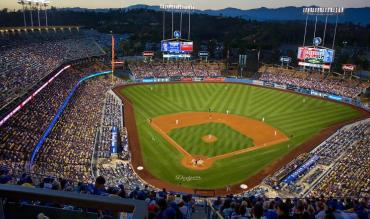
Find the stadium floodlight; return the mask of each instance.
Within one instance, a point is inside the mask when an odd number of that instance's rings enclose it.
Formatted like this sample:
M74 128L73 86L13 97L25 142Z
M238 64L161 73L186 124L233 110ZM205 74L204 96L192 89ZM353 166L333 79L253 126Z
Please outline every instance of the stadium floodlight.
M26 4L24 0L19 0L18 3L18 4L22 5L22 10L23 16L24 26L26 29L27 25L26 21L25 8L25 4Z
M309 15L333 15L340 14L344 13L344 8L342 7L305 7L307 8L303 8L303 13Z
M338 16L344 13L344 8L342 7L305 7L304 9L303 7L303 12L306 16L305 28L304 32L303 45L302 45L304 48L306 41L307 30L308 20L309 16L314 16L315 18L313 37L313 46L317 47L317 46L321 44L324 48L325 47L325 43L327 27L328 19L329 16L336 16L335 26L334 31L333 39L332 43L331 50L334 51L334 46L335 42L338 23ZM325 24L322 38L316 35L317 29L318 16L325 16ZM329 69L330 71L330 67L329 65Z
M24 26L27 27L26 18L25 12L26 14L26 10L28 7L30 14L30 26L32 27L34 26L33 19L33 10L37 9L37 14L38 24L39 28L41 26L40 11L44 9L45 13L45 22L46 26L48 26L47 8L46 8L50 3L52 1L48 0L18 0L17 3L21 5L22 5L23 13Z
M189 5L173 4L161 4L160 7L161 10L170 11L191 11L195 10L195 7L193 5Z
M163 11L163 41L165 38L165 14L166 12L170 12L172 14L172 18L171 25L172 23L171 29L172 39L174 36L173 37L174 31L174 12L179 12L180 14L180 34L182 30L182 24L183 12L188 13L189 20L188 39L190 39L190 33L191 21L190 16L191 18L191 12L195 10L195 7L192 5L171 4L161 4L160 6L160 10Z

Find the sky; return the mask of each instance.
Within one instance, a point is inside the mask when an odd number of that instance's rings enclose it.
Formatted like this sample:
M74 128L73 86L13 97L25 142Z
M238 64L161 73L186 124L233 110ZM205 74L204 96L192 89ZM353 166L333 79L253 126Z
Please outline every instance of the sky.
M194 5L196 9L220 9L228 7L231 7L243 9L249 9L262 7L273 8L288 6L308 6L315 5L323 7L343 7L347 8L370 7L370 0L295 0L170 0L172 1L164 0L51 0L51 5L57 7L71 7L94 8L120 8L138 4L154 5L167 4L173 4ZM19 7L16 0L0 0L0 8L18 9Z

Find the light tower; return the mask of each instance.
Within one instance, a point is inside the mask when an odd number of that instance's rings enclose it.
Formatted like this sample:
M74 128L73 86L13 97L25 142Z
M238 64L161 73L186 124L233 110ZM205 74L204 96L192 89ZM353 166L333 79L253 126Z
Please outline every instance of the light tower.
M33 8L33 0L25 0L26 3L29 7L30 11L30 15L31 27L35 26L33 24L33 12L32 14Z
M26 15L27 5L30 12L30 26L33 27L34 25L33 14L33 10L36 9L37 9L37 18L38 26L41 27L42 26L41 22L40 13L44 8L45 14L45 26L48 26L48 21L47 8L50 3L50 0L18 0L18 4L22 5L23 16L24 26L27 27L27 22Z
M332 49L334 49L334 45L336 34L338 21L338 17L339 15L344 13L344 8L342 7L325 7L327 8L319 7L306 7L308 8L303 8L303 12L306 16L305 32L304 35L303 46L305 46L306 39L307 29L308 20L309 16L315 16L314 36L312 37L314 38L316 37L316 33L317 27L318 16L325 16L325 24L323 36L322 45L325 45L325 41L326 33L328 18L330 16L336 16L336 21L335 25L334 34L332 45Z
M41 0L41 8L42 6L44 7L45 17L45 26L48 26L48 18L47 9L48 11L47 7L49 6L50 2L50 0Z
M35 1L35 5L37 9L38 21L38 26L40 27L41 26L40 19L40 12L41 2L39 1Z
M303 67L303 71L307 67L314 69L318 69L323 71L326 70L331 71L331 64L333 63L335 50L334 49L335 42L338 23L338 18L340 14L343 14L345 8L341 7L308 7L303 9L303 14L306 14L306 19L304 33L303 42L302 46L298 48L298 52L297 59L299 60L298 65ZM328 17L331 16L336 16L335 26L331 48L325 47L327 27ZM307 45L306 41L308 21L310 15L315 17L314 27L313 38L312 44ZM317 34L317 24L319 16L325 16L325 24L323 33L322 37Z
M188 27L188 40L190 40L191 19L191 12L195 10L195 7L192 5L169 4L168 4L162 4L164 5L160 5L160 8L163 12L163 40L165 40L165 13L167 12L171 12L171 38L174 38L174 12L180 13L180 28L179 26L180 33L182 36L181 30L182 32L182 27L183 13L188 13L189 22Z
M22 6L23 18L24 23L24 27L27 27L26 19L25 10L26 9L25 4L26 4L24 0L19 0L18 3L19 4Z

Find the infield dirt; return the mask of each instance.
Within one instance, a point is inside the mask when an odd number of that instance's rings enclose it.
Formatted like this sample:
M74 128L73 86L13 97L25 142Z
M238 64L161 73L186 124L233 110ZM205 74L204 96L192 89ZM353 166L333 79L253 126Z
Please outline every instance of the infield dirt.
M149 120L150 125L183 155L182 165L190 169L197 170L203 170L211 167L214 161L227 158L233 156L262 148L267 147L289 140L288 137L277 129L263 122L242 116L229 114L202 112L185 112L183 113L178 113L156 117ZM219 155L212 157L192 155L168 135L168 132L174 129L203 124L207 123L221 123L228 126L253 140L253 147L247 147L243 149Z
M134 110L132 102L121 93L122 86L114 88L114 92L123 100L124 106L124 122L129 134L128 136L129 146L131 154L131 164L136 173L146 182L158 188L165 188L170 191L176 191L190 193L203 193L206 195L223 195L232 193L234 194L246 191L240 188L239 184L232 185L230 189L222 188L205 191L205 190L200 191L195 188L190 188L164 181L154 176L145 168L140 171L136 170L136 167L144 165L139 142L138 133ZM360 116L356 118L343 122L338 123L326 128L312 137L308 140L277 160L268 165L268 166L251 177L250 177L241 183L248 185L248 188L252 188L257 185L267 176L275 172L281 168L299 155L309 151L326 139L338 129L348 124L367 118L370 116L369 112L345 103L339 103L341 104L350 106L360 112ZM287 90L283 92L293 93L297 95L320 99L323 98L298 93ZM130 85L126 85L123 87L135 86L139 84L131 84ZM247 85L250 86L260 87L256 85ZM327 99L326 101L335 102ZM274 88L265 88L268 89L276 89ZM216 82L208 82L212 84ZM165 84L171 84L170 82ZM231 84L237 84L236 82ZM227 84L226 82L222 84Z

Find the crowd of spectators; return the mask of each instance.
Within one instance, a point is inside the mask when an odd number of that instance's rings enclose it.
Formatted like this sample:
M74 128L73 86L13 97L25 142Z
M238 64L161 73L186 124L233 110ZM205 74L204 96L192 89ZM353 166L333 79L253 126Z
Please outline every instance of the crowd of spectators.
M123 105L121 100L112 91L108 91L105 96L104 106L103 104L102 122L100 128L97 145L97 171L96 175L105 175L107 180L107 185L115 185L122 184L128 189L133 189L139 185L144 186L143 182L139 178L133 170L130 164L130 155L128 145L127 130L123 125L123 114L122 110ZM118 128L118 137L120 140L118 143L119 149L116 155L111 153L112 135L112 128L114 127Z
M309 153L303 155L295 159L271 176L265 179L264 183L279 191L288 192L293 196L304 195L310 195L317 196L322 194L326 196L343 197L351 196L360 197L364 197L368 195L369 189L369 176L370 168L368 154L369 154L370 132L370 120L365 120L358 123L350 125L339 130L333 135ZM288 184L284 183L284 179L295 170L299 169L305 162L314 156L318 156L318 160L305 171L300 174L298 179ZM324 177L320 180L317 180L322 176Z
M94 56L100 56L104 54L103 50L92 40L84 38L70 39L62 39L47 41L43 41L25 44L18 44L12 47L0 50L0 107L3 107L4 105L25 92L34 86L38 82L45 77L62 64L72 60L76 60Z
M78 89L60 118L40 150L37 156L33 171L43 175L49 175L57 177L63 177L72 180L89 182L91 179L91 171L90 164L94 146L94 142L101 118L104 95L110 88L111 82L110 77L106 76L101 76L83 82Z
M369 218L369 197L359 198L345 197L341 198L325 197L321 195L313 197L291 199L278 197L272 198L267 198L263 195L234 195L230 194L225 197L218 197L209 199L210 205L226 219L252 219L252 218L265 219L365 219ZM148 211L148 218L186 219L197 218L193 216L198 197L190 195L172 192L168 192L164 189L160 190L154 190L146 185L141 185L129 190L124 185L119 182L113 185L108 185L106 178L102 176L98 176L93 182L87 183L82 181L78 182L71 181L63 178L47 177L42 178L27 174L21 174L17 179L11 176L6 166L0 166L0 184L17 184L21 186L50 190L72 192L78 193L121 198L141 200L146 203ZM55 204L51 202L46 203L35 201L23 201L23 203L29 202L29 204L61 208L68 210L82 210L75 206L60 204ZM111 218L111 212L97 209L90 209L90 211L103 215L107 218Z
M118 185L121 184L128 190L133 190L138 186L142 188L145 186L145 183L139 178L133 170L131 165L128 161L124 162L117 160L113 165L112 163L106 164L100 163L98 167L98 174L96 175L103 175L106 177L107 181L107 185L112 186Z
M22 174L33 149L60 106L79 79L93 72L101 70L102 65L89 63L72 67L61 74L0 128L0 183L14 183L25 186L92 194L118 196L125 198L132 198L146 201L151 218L190 218L194 202L190 195L171 194L165 191L155 191L140 180L130 165L130 157L126 130L123 124L123 105L121 100L110 91L112 84L110 77L103 76L83 82L78 89L37 155L35 164L29 174ZM359 200L353 199L338 200L327 197L368 197L370 178L369 152L370 138L370 120L343 128L312 151L298 157L272 176L265 179L264 183L274 189L292 193L296 195L301 194L304 188L298 180L287 186L282 180L312 157L319 156L318 162L298 178L306 177L303 183L311 185L308 197L317 197L297 200L268 199L251 196L231 196L213 201L213 206L226 218L342 218L368 218L368 202L367 198ZM0 68L1 106L21 94L66 61L100 55L104 53L94 41L83 39L60 39L55 41L37 42L0 50ZM358 81L350 81L316 73L306 73L277 68L265 68L261 75L260 80L292 85L355 98L367 85ZM150 63L136 62L129 65L132 74L137 78L156 77L213 77L220 76L223 66L219 63L177 62L156 62ZM117 127L120 133L120 143L123 149L118 155L119 160L112 162L110 150L112 136L111 131L113 127ZM107 159L103 162L98 162L97 173L106 177L93 178L91 160L95 149L98 159ZM316 168L318 164L328 168Z
M338 77L318 72L312 72L308 73L290 69L274 67L261 67L259 71L261 75L259 79L265 81L296 86L301 88L314 89L314 90L343 96L352 98L356 98L361 93L363 89L369 87L369 83L363 82L356 79L346 79L342 77Z
M204 63L200 62L180 61L175 62L135 62L128 64L132 74L137 78L162 77L173 77L177 76L184 77L192 77L196 76L201 77L214 77L221 76L221 73L225 66L221 63Z
M68 179L48 176L46 177L42 177L24 173L16 177L12 176L9 172L8 166L0 166L0 184L16 184L22 186L49 190L71 192L94 195L141 200L147 204L149 218L164 219L191 219L195 204L195 201L192 195L169 192L165 189L159 190L154 190L146 185L136 185L133 189L127 190L124 185L117 181L117 184L108 185L106 178L102 176L99 176L91 182L80 181L76 182ZM73 206L66 204L58 204L50 202L31 201L23 200L22 199L21 204L31 204L35 206L44 206L58 208L62 208L66 210L82 210L77 206ZM102 217L99 218L112 218L113 213L102 209L89 209L89 212L96 213ZM6 206L6 202L2 203ZM131 218L129 214L127 218Z
M324 194L335 197L343 196L352 197L369 197L370 187L370 164L369 160L370 148L370 125L368 122L365 126L366 128L361 130L361 127L357 127L355 131L359 131L358 136L354 144L345 144L346 149L346 153L335 163L333 167L328 173L314 188L309 195L315 196L320 194Z
M127 130L124 126L123 121L123 104L121 99L115 94L111 91L108 91L105 95L104 106L103 104L101 123L99 130L98 137L97 142L98 140L97 147L97 154L99 158L109 158L111 155L110 151L111 147L112 137L112 131L113 127L118 129L119 136L119 140L118 142L122 148L122 151L118 155L119 158L123 160L128 160L129 154L128 147Z
M248 196L242 197L231 195L225 198L218 198L213 201L213 207L226 219L248 219L252 218L261 219L336 219L347 219L351 218L366 219L369 217L368 206L369 206L369 202L368 198L360 199L356 199L348 198L344 199L326 198L318 196L314 198L298 199L280 199L282 198L267 199L263 197Z
M88 64L94 67L86 67L84 64L69 68L57 77L20 110L0 127L0 163L9 165L15 167L10 170L23 171L27 161L33 149L60 106L79 79L92 71L96 70L92 63Z

